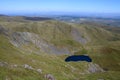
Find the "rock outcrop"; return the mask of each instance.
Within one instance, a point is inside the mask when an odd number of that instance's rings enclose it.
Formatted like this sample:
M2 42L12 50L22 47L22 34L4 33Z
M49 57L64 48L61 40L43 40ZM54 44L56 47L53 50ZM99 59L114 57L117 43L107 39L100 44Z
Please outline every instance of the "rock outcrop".
M52 76L54 75L48 74L47 73L44 77L46 78L44 79L51 80L57 80Z
M37 69L36 71L41 74L42 74L42 69Z
M0 25L0 34L4 34L4 35L8 36L8 30L7 30L3 27Z
M78 30L73 28L71 32L71 34L74 40L82 44L86 44L87 42L87 38L86 40L83 36L82 38L82 35Z
M36 35L38 34L27 32L14 32L11 36L11 41L10 41L14 46L19 47L22 45L26 44L29 45L29 43L33 43L33 44L44 52L48 53L63 54L69 54L70 53L68 49L66 48L58 48L51 44L46 42L46 41L41 38L39 37L41 36Z
M8 63L6 62L0 62L0 66L3 67L7 67L8 65Z
M34 68L31 66L27 64L21 65L13 64L9 64L6 62L0 62L0 67L15 68L25 68L26 69L35 71L41 74L42 74L42 69L39 68L39 69Z
M101 72L105 72L98 64L90 63L88 64L88 68L87 72L90 73L96 73Z
M29 64L24 64L23 67L27 69L33 70L32 66L28 65Z

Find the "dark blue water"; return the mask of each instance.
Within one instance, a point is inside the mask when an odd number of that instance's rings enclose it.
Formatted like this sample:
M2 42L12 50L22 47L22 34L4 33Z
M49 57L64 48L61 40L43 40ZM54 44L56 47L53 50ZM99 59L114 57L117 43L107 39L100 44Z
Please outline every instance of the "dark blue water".
M81 61L92 62L92 60L89 56L83 55L71 55L73 56L68 56L65 60L66 62L75 61L73 62Z

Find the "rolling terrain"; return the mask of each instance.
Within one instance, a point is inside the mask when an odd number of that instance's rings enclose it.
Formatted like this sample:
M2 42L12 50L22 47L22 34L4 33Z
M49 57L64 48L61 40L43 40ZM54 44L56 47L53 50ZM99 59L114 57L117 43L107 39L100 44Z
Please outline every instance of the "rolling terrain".
M119 30L120 32L120 27L109 27L111 26L103 27L107 25L100 23L100 24L93 22L77 23L73 23L56 20L49 18L32 17L18 16L13 17L9 16L1 15L0 18L0 80L119 80L120 78L120 35ZM88 55L93 59L91 60L94 61L89 63L84 61L82 62L64 62L65 58L73 54L76 55Z

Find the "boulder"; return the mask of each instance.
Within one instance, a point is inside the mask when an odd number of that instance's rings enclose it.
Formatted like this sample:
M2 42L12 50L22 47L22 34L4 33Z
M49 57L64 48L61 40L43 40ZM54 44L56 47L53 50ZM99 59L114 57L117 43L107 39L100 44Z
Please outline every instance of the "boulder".
M32 66L28 65L29 64L24 64L23 67L27 69L33 70Z
M54 75L48 74L47 73L44 77L45 77L45 79L50 80L54 80L56 79L52 76Z
M36 71L41 74L42 74L42 70L41 69L37 69Z
M19 66L16 64L14 64L9 66L12 68L17 68Z

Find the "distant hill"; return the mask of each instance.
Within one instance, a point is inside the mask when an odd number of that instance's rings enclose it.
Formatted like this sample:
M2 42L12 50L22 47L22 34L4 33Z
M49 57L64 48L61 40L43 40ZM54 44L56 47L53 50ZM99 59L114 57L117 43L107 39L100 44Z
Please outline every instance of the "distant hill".
M6 16L9 17L6 15L0 14L0 18L2 16Z
M11 21L15 22L19 22L30 21L41 21L48 20L52 20L52 18L44 17L33 17L19 16L14 16L10 17L12 16L0 15L0 20L2 21L6 21L13 22Z

